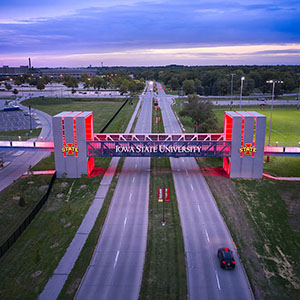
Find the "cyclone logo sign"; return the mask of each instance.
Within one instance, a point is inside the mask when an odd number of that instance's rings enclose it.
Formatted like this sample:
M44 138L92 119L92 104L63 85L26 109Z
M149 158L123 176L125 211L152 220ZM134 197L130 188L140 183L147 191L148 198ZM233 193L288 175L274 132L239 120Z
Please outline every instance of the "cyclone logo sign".
M64 146L62 149L63 154L64 153L66 153L66 155L74 155L74 153L78 153L78 148L73 146L73 143L67 143L65 148Z
M251 145L253 144L249 143L245 143L244 147L241 147L240 149L241 157L243 154L249 156L251 155L254 156L256 152L256 148Z

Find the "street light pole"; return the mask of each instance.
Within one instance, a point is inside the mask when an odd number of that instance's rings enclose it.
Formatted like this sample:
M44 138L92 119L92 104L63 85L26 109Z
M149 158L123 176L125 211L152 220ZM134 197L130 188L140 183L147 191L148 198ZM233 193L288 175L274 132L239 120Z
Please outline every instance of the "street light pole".
M273 105L275 89L275 84L278 83L283 83L283 81L273 80L269 80L265 83L272 83L272 96L271 107L270 120L269 133L268 146L272 146L270 144L271 133L272 119Z
M300 84L299 82L299 87L297 99L297 110L299 110L299 106L300 94ZM297 73L298 78L300 78L299 75L300 77L300 73Z
M230 106L230 110L232 110L233 98L232 100L233 94L233 76L236 74L232 73L231 74L231 99Z
M242 95L243 86L243 82L245 79L245 78L243 75L241 78L241 84L240 99L240 111L241 109Z

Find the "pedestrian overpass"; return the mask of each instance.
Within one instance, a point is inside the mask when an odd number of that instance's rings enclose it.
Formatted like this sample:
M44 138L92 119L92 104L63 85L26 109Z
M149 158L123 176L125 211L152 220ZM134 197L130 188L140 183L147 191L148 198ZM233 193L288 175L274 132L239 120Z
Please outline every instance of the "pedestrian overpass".
M57 175L59 178L64 174L68 177L74 178L79 177L83 174L91 175L94 169L94 157L101 157L206 157L223 157L223 169L232 177L251 178L261 178L263 169L263 156L300 156L300 147L282 147L264 146L265 139L266 117L256 112L234 112L230 111L225 112L224 125L224 133L192 133L183 134L166 133L162 134L144 133L121 134L117 133L93 133L93 112L76 112L63 112L53 117L54 141L0 141L0 150L15 150L50 151L54 152Z

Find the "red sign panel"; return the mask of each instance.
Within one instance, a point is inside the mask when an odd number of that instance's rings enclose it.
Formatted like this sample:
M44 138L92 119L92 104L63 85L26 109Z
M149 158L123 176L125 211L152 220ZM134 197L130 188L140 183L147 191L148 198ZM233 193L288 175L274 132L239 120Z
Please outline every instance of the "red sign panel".
M162 188L158 188L158 202L163 202L163 189Z
M165 188L165 202L170 202L170 193L169 188Z

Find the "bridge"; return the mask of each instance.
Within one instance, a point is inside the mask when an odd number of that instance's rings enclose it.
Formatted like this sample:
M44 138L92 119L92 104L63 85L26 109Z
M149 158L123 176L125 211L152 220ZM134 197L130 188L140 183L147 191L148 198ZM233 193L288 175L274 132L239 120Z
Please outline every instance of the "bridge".
M56 170L59 177L65 174L69 177L79 177L83 174L91 175L94 170L94 157L223 157L223 169L232 177L255 178L261 178L263 169L263 156L300 156L300 147L264 146L265 140L266 117L256 112L225 112L224 121L224 133L185 133L172 134L138 133L127 134L115 133L93 133L93 112L63 112L53 117L53 123L54 141L0 141L0 150L33 151L52 151L55 155Z

